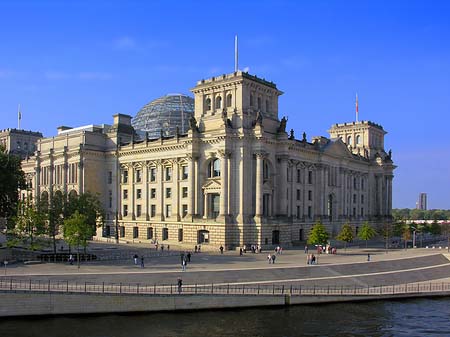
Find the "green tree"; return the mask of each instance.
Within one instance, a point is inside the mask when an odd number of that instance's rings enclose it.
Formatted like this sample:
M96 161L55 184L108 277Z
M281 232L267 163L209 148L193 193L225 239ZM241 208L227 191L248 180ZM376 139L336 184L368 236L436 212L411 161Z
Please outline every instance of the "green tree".
M104 217L104 210L99 199L98 195L87 192L77 196L73 196L69 195L68 202L64 214L65 217L69 217L77 211L82 214L86 217L86 223L92 226L94 230L97 226L102 224Z
M376 232L374 228L367 222L364 222L363 225L358 234L358 236L361 240L365 240L366 242L366 249L368 246L368 240L369 240L375 237L377 233Z
M309 244L318 245L322 245L326 244L329 238L329 235L325 229L324 225L319 221L312 228L309 234L307 242Z
M432 222L429 229L429 232L434 235L440 235L442 231L441 227L437 221L436 220Z
M411 238L411 229L409 225L405 224L402 228L402 237L404 241L405 247L405 251L407 248L407 243Z
M86 248L88 244L88 240L92 237L95 232L95 228L90 225L87 221L87 217L76 210L68 219L64 220L63 225L63 235L66 242L70 245L77 248L77 254L78 268L80 261L79 254L79 250L80 246Z
M392 235L392 225L389 223L385 223L380 230L380 235L384 238L385 244L386 254L389 247L389 245L390 239Z
M3 146L0 146L0 218L8 219L15 216L17 213L17 209L19 197L19 190L26 188L24 173L21 168L21 162L20 158L14 155L8 154Z
M19 209L19 213L15 219L15 232L19 237L23 237L25 243L29 243L30 248L33 250L36 248L35 243L35 239L45 233L45 228L46 218L44 214L34 205L27 199L26 201L20 203Z
M352 239L354 238L353 233L352 227L347 223L345 223L342 228L336 239L344 242L344 248L346 252L346 249L347 243L349 243L354 240Z

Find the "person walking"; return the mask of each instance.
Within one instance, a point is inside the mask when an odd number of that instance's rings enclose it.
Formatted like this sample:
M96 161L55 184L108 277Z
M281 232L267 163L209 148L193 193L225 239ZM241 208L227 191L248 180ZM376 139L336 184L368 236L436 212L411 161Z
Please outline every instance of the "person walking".
M142 254L141 259L141 268L144 268L144 257Z
M183 282L182 284L182 279L180 278L177 279L178 293L181 294L182 292L182 286Z
M268 263L271 264L272 257L270 253L269 253L267 257Z
M134 260L134 264L137 265L138 263L138 255L136 254L135 253L133 257Z
M186 256L187 258L187 262L191 262L191 252L188 252Z
M371 258L370 253L368 253L367 256L367 261L370 262Z
M276 256L274 253L271 258L272 260L272 264L275 264Z
M69 257L69 261L70 265L73 265L74 259L72 254L70 254Z
M307 254L308 254L308 252L309 250L307 245L305 245L304 249L304 253Z
M311 263L311 258L310 254L307 254L307 265L310 265Z
M185 257L182 261L182 271L185 272L186 270L187 262Z
M224 249L225 248L221 245L219 249L220 249L220 253L223 254Z

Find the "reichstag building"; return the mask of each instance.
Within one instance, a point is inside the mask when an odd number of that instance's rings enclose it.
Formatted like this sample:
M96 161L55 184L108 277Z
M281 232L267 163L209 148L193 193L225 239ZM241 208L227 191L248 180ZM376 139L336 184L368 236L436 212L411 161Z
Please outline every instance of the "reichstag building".
M96 232L98 237L125 240L129 242L149 242L193 246L200 243L204 249L216 249L220 246L231 249L247 244L259 244L265 247L279 244L287 246L305 241L311 228L319 219L332 235L336 235L344 222L349 222L356 232L364 220L379 226L391 220L393 165L391 153L384 150L385 131L380 125L367 121L334 124L329 131L329 137L314 137L308 141L305 133L297 138L287 127L287 119L278 113L278 98L282 93L275 84L240 71L199 81L192 91L194 98L182 95L166 95L147 104L133 117L122 114L114 115L112 125L91 125L75 128L60 126L56 136L38 139L36 153L22 162L29 186L28 192L34 199L47 198L56 193L79 194L88 191L99 194L106 211L105 225Z

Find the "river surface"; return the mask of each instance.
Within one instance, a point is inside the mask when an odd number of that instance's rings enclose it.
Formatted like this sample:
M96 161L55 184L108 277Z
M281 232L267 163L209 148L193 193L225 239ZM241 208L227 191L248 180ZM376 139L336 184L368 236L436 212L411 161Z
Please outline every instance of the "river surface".
M168 313L133 314L123 315L83 316L7 319L0 319L0 337L54 337L126 337L169 336L205 337L214 336L247 337L312 336L450 336L450 298L437 298L394 301L380 301L355 303L297 306L274 308Z

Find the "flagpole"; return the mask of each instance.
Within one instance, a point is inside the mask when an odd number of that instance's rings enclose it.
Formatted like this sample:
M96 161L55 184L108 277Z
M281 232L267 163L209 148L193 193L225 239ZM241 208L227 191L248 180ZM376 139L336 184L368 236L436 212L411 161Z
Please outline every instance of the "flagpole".
M238 70L238 37L239 36L235 35L235 72L239 71Z
M18 129L20 130L21 115L20 108L20 103L18 106Z
M359 107L358 106L358 96L356 92L356 100L355 104L356 116L356 122L358 122Z

